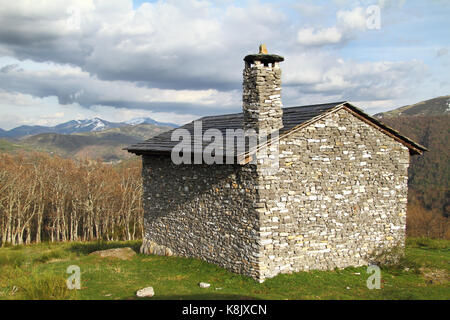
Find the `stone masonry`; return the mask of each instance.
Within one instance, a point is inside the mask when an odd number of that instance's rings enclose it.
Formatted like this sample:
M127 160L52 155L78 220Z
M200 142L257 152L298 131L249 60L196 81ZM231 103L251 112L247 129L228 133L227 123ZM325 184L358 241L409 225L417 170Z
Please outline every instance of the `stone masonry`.
M174 165L168 157L143 156L144 209L146 213L144 223L145 228L144 253L157 253L163 255L174 255L186 257L195 257L217 264L234 272L244 274L259 279L258 257L259 253L259 213L253 208L257 200L257 193L253 182L256 174L254 166L226 165ZM150 251L155 247L160 249L160 253ZM170 253L165 251L170 247Z
M259 201L266 203L259 216L260 274L262 279L272 277L281 272L293 272L303 270L319 269L323 270L353 266L367 265L375 252L404 244L406 225L407 188L409 157L408 148L343 109L335 113L329 115L280 141L280 168L275 175L262 177L260 184L264 187L259 190Z
M256 156L256 162L229 164L173 164L169 153L143 153L143 170L145 225L145 237L141 252L146 253L199 258L260 281L284 273L317 269L324 270L369 264L375 253L404 245L406 225L407 185L410 148L369 121L365 121L344 104L287 132L281 132L279 141L268 146L262 157ZM281 70L279 64L283 57L261 53L245 57L243 92L243 128L257 130L276 131L283 128L283 115L281 99ZM268 167L277 169L267 171Z

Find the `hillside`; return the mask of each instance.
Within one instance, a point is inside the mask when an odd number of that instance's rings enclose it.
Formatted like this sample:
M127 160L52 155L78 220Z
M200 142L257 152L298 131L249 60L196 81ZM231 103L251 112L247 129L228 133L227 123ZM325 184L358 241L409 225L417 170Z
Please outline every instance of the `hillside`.
M82 133L67 135L52 133L44 133L26 137L15 143L17 147L53 153L64 157L79 158L99 158L105 161L114 161L127 158L132 155L122 149L130 144L140 142L165 131L171 129L171 127L164 127L148 124L140 124L140 125L116 127L108 130Z
M392 118L402 116L426 116L441 115L446 114L450 115L450 95L448 95L424 101L414 104L405 106L389 111L382 113L375 114L374 117L381 119Z
M450 136L450 95L435 98L374 115L384 123L394 128L404 135L427 147L429 151L420 156L415 156L411 158L411 164L409 170L409 202L412 206L417 205L447 217L450 216L450 158L449 154Z
M173 129L173 127L168 126L164 126L149 124L139 124L137 125L129 125L102 131L85 133L81 133L75 134L81 136L87 136L113 140L122 136L132 137L141 141L147 140L151 137L159 134L165 131Z
M12 141L9 141L5 139L0 139L0 152L9 152L17 150L24 149L24 147L23 146Z
M450 151L449 147L450 143L450 115L436 115L432 116L402 116L390 118L383 118L383 122L428 148L429 151L420 156L412 156L409 170L410 202L418 201L426 208L430 210L434 209L446 216L450 216L450 190L449 182L450 180Z

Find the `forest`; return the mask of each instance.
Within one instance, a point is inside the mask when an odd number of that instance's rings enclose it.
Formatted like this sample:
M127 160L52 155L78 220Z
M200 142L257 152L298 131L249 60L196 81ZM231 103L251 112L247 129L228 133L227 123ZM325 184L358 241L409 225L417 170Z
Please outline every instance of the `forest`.
M123 240L141 239L143 230L142 188L141 177L141 161L136 158L117 165L113 165L91 160L79 161L37 152L21 153L12 154L0 153L0 240L2 244L18 244L47 241L53 242L58 241Z
M449 238L450 200L450 165L450 115L446 114L440 115L427 115L405 116L390 118L383 118L383 122L429 149L423 155L411 157L411 163L409 169L409 189L408 200L409 206L408 215L411 221L408 227L414 236L421 236L444 237Z

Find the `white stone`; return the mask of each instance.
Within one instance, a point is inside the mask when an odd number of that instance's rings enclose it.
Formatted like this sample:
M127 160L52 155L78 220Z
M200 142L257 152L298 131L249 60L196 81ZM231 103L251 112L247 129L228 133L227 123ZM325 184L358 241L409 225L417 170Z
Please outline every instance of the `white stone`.
M199 284L200 288L206 288L210 287L210 284L205 282L200 282Z
M263 245L271 244L272 243L272 239L266 239L264 240L260 240L260 244Z
M143 298L144 297L153 297L154 295L154 291L153 287L147 287L142 289L141 289L137 291L136 296L139 297Z

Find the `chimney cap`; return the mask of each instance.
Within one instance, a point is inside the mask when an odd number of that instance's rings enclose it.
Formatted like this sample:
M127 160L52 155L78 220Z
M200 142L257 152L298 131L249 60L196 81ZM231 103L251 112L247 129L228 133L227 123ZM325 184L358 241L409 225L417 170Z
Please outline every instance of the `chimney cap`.
M248 55L243 59L248 63L254 63L254 61L259 61L263 63L269 63L280 62L284 61L284 57L278 55L272 54L250 54L252 55Z
M252 54L248 55L243 59L248 63L254 63L255 61L259 61L265 64L268 63L280 62L284 61L284 57L278 55L272 54L268 54L268 52L265 44L261 44L259 47L259 53L257 54Z

